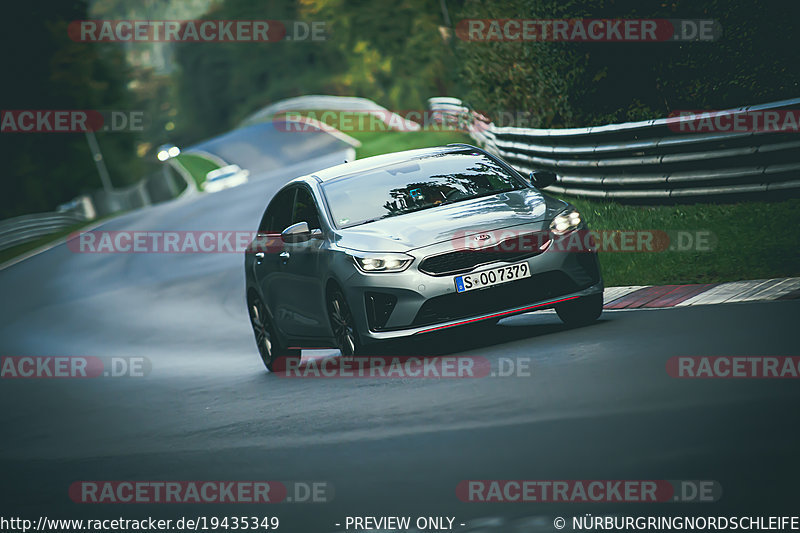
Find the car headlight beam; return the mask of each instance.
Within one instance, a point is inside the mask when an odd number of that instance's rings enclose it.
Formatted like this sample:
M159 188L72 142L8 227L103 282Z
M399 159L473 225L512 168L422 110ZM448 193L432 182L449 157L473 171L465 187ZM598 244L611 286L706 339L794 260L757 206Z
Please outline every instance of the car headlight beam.
M390 272L399 272L404 270L410 265L414 258L406 254L400 253L378 253L354 251L348 251L348 254L352 256L356 265L361 271L369 273Z
M575 208L570 208L555 216L551 223L550 228L551 232L557 236L562 236L579 228L582 223L581 215Z

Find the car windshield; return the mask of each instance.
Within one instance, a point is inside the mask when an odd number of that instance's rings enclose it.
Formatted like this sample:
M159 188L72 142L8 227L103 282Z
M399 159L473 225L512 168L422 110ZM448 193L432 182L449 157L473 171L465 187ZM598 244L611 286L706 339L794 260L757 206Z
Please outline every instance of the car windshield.
M386 218L488 195L524 188L524 184L498 163L483 154L471 153L449 153L396 163L354 175L340 177L324 183L322 187L334 222L340 228L351 227Z

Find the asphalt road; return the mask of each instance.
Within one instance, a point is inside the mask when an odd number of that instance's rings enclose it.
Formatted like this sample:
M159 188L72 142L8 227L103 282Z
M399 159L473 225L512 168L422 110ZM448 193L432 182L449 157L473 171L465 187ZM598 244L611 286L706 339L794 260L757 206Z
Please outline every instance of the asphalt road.
M311 160L337 153L348 147L340 140L332 136L294 122L276 121L264 122L233 130L190 147L187 151L205 151L218 156L228 162L237 164L243 168L249 169L252 176L284 168L291 163ZM344 157L336 159L335 164L343 163Z
M797 453L800 395L797 380L680 380L669 377L664 367L670 357L684 355L800 355L796 340L800 300L606 313L596 325L567 330L553 313L530 314L506 320L493 329L451 331L396 347L397 353L435 359L450 355L484 357L497 372L502 364L529 364L530 375L468 379L289 379L265 372L258 358L244 305L242 256L235 254L79 254L62 245L0 272L0 356L144 357L152 368L146 377L79 379L0 379L1 516L91 517L273 515L281 518L281 531L338 531L347 515L454 515L458 531L552 531L552 517L589 513L730 515L796 513L800 464ZM473 479L653 479L716 480L723 490L717 503L600 504L466 503L455 497L458 482ZM71 483L83 480L241 480L326 481L333 499L327 503L284 503L269 505L98 505L73 503L67 494ZM285 158L290 168L258 177L242 187L141 210L109 221L102 230L253 230L271 193L287 180L323 162ZM326 156L332 163L342 155L335 146Z

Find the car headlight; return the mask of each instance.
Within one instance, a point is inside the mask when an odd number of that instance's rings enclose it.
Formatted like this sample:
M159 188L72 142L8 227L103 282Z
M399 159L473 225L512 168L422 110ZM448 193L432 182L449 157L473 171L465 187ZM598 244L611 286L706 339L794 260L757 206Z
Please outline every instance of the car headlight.
M550 228L551 232L557 236L561 236L576 230L581 225L582 221L580 213L575 208L569 208L558 215L551 221Z
M410 265L414 258L404 253L378 253L355 251L348 251L348 254L352 256L357 266L361 271L369 273L376 272L399 272L404 270Z

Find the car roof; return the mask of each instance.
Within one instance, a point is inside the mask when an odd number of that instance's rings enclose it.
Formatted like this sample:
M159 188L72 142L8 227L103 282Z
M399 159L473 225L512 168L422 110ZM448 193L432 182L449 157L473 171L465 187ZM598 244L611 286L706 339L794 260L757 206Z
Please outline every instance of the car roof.
M324 182L340 177L356 175L400 162L408 161L442 154L463 152L467 150L474 150L478 153L483 153L477 148L467 144L452 144L445 146L410 150L374 156L338 165L321 170L311 175L319 181Z

